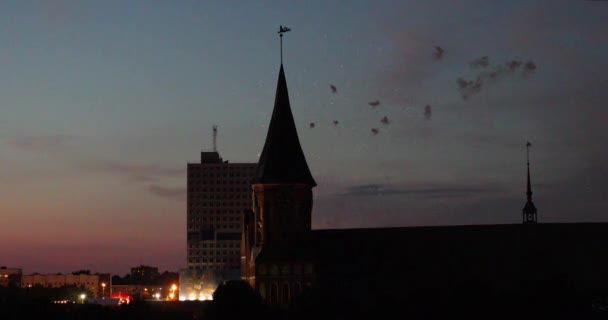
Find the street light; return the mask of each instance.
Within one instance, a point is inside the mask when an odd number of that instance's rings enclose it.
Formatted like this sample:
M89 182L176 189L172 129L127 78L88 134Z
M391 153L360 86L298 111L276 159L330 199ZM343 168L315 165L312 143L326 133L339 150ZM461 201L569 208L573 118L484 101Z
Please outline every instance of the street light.
M170 289L170 292L169 297L172 301L175 297L176 291L178 287L176 286L178 285L173 284Z
M105 291L106 283L104 282L101 283L102 289L102 297L105 297Z
M83 305L84 303L84 301L86 297L86 296L84 293L80 295L80 298L82 302Z

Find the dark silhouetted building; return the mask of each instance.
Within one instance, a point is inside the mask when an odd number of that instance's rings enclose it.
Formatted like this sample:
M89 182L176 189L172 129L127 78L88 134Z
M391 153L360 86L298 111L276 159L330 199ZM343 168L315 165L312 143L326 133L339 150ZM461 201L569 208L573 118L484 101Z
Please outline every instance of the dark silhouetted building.
M274 107L264 147L260 157L252 187L254 200L253 211L244 215L244 229L242 250L242 279L247 281L267 299L273 303L289 300L291 295L299 293L303 287L312 285L313 268L310 248L312 197L312 188L317 185L310 172L300 144L290 105L285 75L282 64L279 75Z
M608 223L536 223L536 209L532 202L529 170L528 166L527 199L523 224L324 230L311 230L312 188L316 185L308 166L298 138L290 105L284 69L281 64L273 112L265 143L252 186L253 210L243 213L241 279L248 282L266 300L275 305L286 306L301 303L302 299L308 299L308 304L320 302L325 313L332 309L355 315L370 314L395 307L402 316L409 311L414 315L426 315L435 311L454 313L460 308L470 315L479 310L494 315L508 311L541 310L546 315L551 311L577 310L590 307L593 296L608 296L608 250Z
M10 285L15 285L13 286L19 287L21 282L22 274L22 269L20 268L8 268L5 266L1 266L0 269L0 287L6 287Z
M160 276L158 268L150 266L140 265L141 266L131 268L130 278L133 283L140 284L146 284L156 282Z

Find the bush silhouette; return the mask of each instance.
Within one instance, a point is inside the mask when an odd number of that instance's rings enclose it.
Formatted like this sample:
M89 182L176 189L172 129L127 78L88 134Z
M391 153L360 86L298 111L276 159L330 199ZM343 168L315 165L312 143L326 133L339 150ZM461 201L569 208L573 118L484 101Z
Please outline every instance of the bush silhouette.
M262 297L246 282L239 280L230 280L224 282L217 287L213 294L213 302L209 312L206 316L210 319L231 319L239 317L249 317L258 318L268 315L268 309L266 304Z

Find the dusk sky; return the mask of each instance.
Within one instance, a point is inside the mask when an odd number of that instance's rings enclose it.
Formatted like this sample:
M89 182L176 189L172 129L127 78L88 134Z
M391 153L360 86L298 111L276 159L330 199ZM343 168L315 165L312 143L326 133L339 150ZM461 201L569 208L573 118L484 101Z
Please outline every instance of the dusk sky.
M526 181L526 140L531 142L532 185L539 222L608 222L608 133L608 1L560 0L530 1L217 1L56 0L52 1L6 1L0 7L0 159L0 265L22 268L25 274L75 271L80 269L124 275L140 263L175 272L186 265L186 164L199 161L199 151L212 148L212 125L218 125L218 152L229 162L257 162L264 143L273 106L279 67L279 24L292 28L284 37L284 64L293 112L303 150L318 186L314 190L313 229L521 223Z

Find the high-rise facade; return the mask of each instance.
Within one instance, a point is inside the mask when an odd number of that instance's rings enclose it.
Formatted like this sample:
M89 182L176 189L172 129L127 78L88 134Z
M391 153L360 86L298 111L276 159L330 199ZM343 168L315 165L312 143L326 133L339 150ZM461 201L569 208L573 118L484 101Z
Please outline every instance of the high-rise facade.
M201 273L220 275L224 279L240 279L240 272L241 217L244 211L252 209L251 190L251 184L255 174L257 163L232 163L222 160L218 152L201 152L201 163L187 163L187 265L189 270Z

